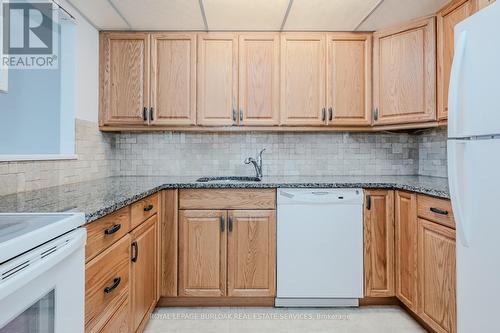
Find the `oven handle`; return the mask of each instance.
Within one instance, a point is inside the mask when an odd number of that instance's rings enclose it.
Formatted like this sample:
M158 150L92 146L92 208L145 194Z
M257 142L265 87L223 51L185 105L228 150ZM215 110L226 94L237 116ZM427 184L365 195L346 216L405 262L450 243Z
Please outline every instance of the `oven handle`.
M86 230L83 228L79 228L63 236L69 239L67 244L54 253L45 257L43 257L21 271L11 278L3 282L0 281L0 301L40 276L51 269L74 252L83 247L86 241ZM61 238L56 238L53 243L59 242ZM82 257L82 265L84 265L84 257Z

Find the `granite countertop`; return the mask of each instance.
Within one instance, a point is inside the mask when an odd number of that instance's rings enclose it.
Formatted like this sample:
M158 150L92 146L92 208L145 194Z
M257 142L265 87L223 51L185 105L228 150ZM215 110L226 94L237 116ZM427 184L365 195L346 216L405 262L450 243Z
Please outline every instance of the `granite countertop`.
M266 177L260 182L216 182L202 183L196 182L197 176L186 177L166 176L128 176L124 177L118 176L91 181L53 187L32 191L0 196L0 213L25 212L59 212L72 211L85 213L87 223L113 212L127 205L163 189L182 188L313 188L366 188L397 189L410 191L447 199L449 198L448 183L446 178L419 176L304 176Z

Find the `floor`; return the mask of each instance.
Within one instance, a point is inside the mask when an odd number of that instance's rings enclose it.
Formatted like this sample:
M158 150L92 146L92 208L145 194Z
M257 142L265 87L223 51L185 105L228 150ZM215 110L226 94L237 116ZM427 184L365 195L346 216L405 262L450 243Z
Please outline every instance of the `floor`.
M159 308L153 313L144 333L164 333L171 332L194 333L223 333L227 332L248 333L252 332L265 333L287 333L294 332L321 333L325 332L344 333L409 333L426 331L403 310L395 306L378 306L352 309L343 308L335 309L286 309L264 308Z

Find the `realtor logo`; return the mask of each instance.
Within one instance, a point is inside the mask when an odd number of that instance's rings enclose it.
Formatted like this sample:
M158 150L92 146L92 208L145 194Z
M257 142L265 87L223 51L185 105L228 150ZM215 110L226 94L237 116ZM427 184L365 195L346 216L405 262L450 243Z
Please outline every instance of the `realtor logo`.
M57 53L56 55L58 33L57 14L54 10L52 1L45 0L31 1L15 1L11 0L2 4L3 51L2 58L2 66L17 69L57 69Z

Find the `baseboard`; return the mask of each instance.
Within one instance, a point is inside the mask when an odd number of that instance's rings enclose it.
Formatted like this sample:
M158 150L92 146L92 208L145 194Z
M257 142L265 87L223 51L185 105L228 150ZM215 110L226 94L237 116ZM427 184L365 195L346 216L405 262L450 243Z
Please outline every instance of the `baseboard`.
M218 307L225 306L258 307L274 307L274 297L161 297L156 307Z
M362 306L366 306L385 305L392 305L401 306L401 302L395 297L366 297L364 298L359 300L359 305Z

